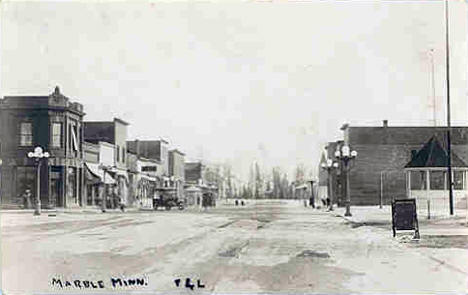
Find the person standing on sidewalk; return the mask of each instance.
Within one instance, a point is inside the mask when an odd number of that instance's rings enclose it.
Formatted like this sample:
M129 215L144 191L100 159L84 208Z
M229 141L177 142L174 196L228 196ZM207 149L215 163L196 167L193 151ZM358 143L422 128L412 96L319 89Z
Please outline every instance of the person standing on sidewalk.
M31 192L29 188L27 188L23 194L22 196L23 198L23 205L24 209L28 209L32 208L31 201Z
M122 212L125 212L125 203L122 197L120 196L118 196L118 201L119 207Z

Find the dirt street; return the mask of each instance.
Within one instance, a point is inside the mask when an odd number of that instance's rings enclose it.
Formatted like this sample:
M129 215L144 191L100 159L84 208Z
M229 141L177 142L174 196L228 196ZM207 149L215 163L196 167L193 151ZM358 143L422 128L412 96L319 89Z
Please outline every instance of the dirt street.
M2 289L5 294L22 294L36 292L58 293L145 292L151 291L187 294L196 293L258 293L262 292L285 293L463 293L468 292L468 265L459 262L468 260L466 237L455 237L453 244L421 238L420 244L402 242L392 238L391 229L384 226L354 226L343 219L326 212L305 207L298 201L251 201L244 207L224 204L204 212L196 211L120 212L79 214L63 213L52 216L33 217L28 214L1 214L2 261ZM191 281L186 285L187 277Z

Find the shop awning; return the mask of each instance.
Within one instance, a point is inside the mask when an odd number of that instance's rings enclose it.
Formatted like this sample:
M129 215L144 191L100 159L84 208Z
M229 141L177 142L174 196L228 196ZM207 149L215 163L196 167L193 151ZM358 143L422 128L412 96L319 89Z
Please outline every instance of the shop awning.
M156 182L158 180L154 177L148 176L144 174L140 174L141 179L144 179L152 182Z
M107 172L105 174L105 178L104 176L104 172L103 170L99 168L99 164L91 163L85 163L85 165L88 169L90 173L94 176L98 178L102 181L105 180L105 184L115 184L115 181L111 175Z
M307 189L308 188L306 184L303 184L298 186L297 185L296 190L304 189Z
M116 178L119 177L124 177L128 184L129 180L129 179L127 171L116 169L110 172L116 173L115 174Z
M193 186L191 186L187 188L184 190L187 192L201 192L201 189Z

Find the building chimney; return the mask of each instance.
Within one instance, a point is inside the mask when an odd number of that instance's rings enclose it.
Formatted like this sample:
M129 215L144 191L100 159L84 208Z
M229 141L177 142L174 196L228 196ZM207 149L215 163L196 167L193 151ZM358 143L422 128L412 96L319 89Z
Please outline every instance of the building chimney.
M384 128L388 127L388 120L383 120L383 126Z

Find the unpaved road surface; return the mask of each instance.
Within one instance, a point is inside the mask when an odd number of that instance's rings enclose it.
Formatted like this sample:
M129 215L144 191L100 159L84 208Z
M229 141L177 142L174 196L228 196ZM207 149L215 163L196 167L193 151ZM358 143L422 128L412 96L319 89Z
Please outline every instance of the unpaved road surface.
M224 204L205 212L196 211L120 212L79 214L63 213L50 217L45 214L35 217L22 213L1 214L2 289L5 294L60 293L106 293L133 294L155 292L159 294L226 293L334 293L466 293L468 289L468 247L466 237L453 237L453 244L440 236L437 241L421 239L420 244L404 243L391 237L391 229L384 226L355 226L330 213L303 207L302 203L294 201L260 201L243 207ZM96 287L59 286L51 281L55 278L64 281L93 281ZM112 285L111 278L131 279L144 278L144 285L138 286ZM196 283L192 291L184 286L186 278ZM173 281L181 278L179 288ZM102 281L104 290L98 286L98 281ZM204 288L197 288L197 279Z

